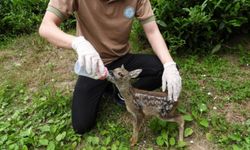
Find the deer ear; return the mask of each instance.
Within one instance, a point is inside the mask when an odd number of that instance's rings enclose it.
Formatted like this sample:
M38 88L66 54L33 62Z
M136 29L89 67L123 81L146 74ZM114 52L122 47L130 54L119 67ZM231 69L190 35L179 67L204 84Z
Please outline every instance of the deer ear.
M137 78L142 71L142 69L135 69L137 70L130 71L129 74L131 78Z

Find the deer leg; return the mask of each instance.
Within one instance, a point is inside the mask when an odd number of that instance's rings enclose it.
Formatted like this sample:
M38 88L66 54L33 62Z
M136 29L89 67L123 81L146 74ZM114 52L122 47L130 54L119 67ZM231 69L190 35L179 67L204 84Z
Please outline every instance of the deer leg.
M183 141L184 124L185 124L183 117L180 115L175 115L177 116L173 116L168 118L161 118L164 120L171 122L176 122L178 124L179 134L179 141Z
M131 146L133 146L137 143L138 139L138 137L139 131L142 125L144 119L144 115L140 113L136 114L133 114L133 134L130 140L131 144Z

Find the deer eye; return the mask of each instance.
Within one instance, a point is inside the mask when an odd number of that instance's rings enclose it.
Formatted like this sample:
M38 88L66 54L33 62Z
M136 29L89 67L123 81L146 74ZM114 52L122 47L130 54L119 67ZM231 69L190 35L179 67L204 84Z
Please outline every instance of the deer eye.
M118 75L122 77L125 76L120 72L118 72Z

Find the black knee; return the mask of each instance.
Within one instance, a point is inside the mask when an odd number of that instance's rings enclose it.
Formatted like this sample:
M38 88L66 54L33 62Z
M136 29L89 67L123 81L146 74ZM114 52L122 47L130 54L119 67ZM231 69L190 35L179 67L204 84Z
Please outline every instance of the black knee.
M83 135L81 134L83 134L90 131L95 125L95 122L94 121L88 122L80 122L79 120L77 121L72 121L72 125L75 132L75 133Z

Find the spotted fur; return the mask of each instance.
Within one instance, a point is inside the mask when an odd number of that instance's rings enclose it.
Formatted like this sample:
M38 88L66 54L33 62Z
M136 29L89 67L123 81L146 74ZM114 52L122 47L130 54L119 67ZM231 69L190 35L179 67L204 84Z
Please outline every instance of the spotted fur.
M172 109L174 105L174 102L167 99L167 96L159 96L151 95L140 93L135 93L134 96L134 102L138 107L142 108L150 106L156 108L160 114L158 114L162 117L166 117L167 115Z

